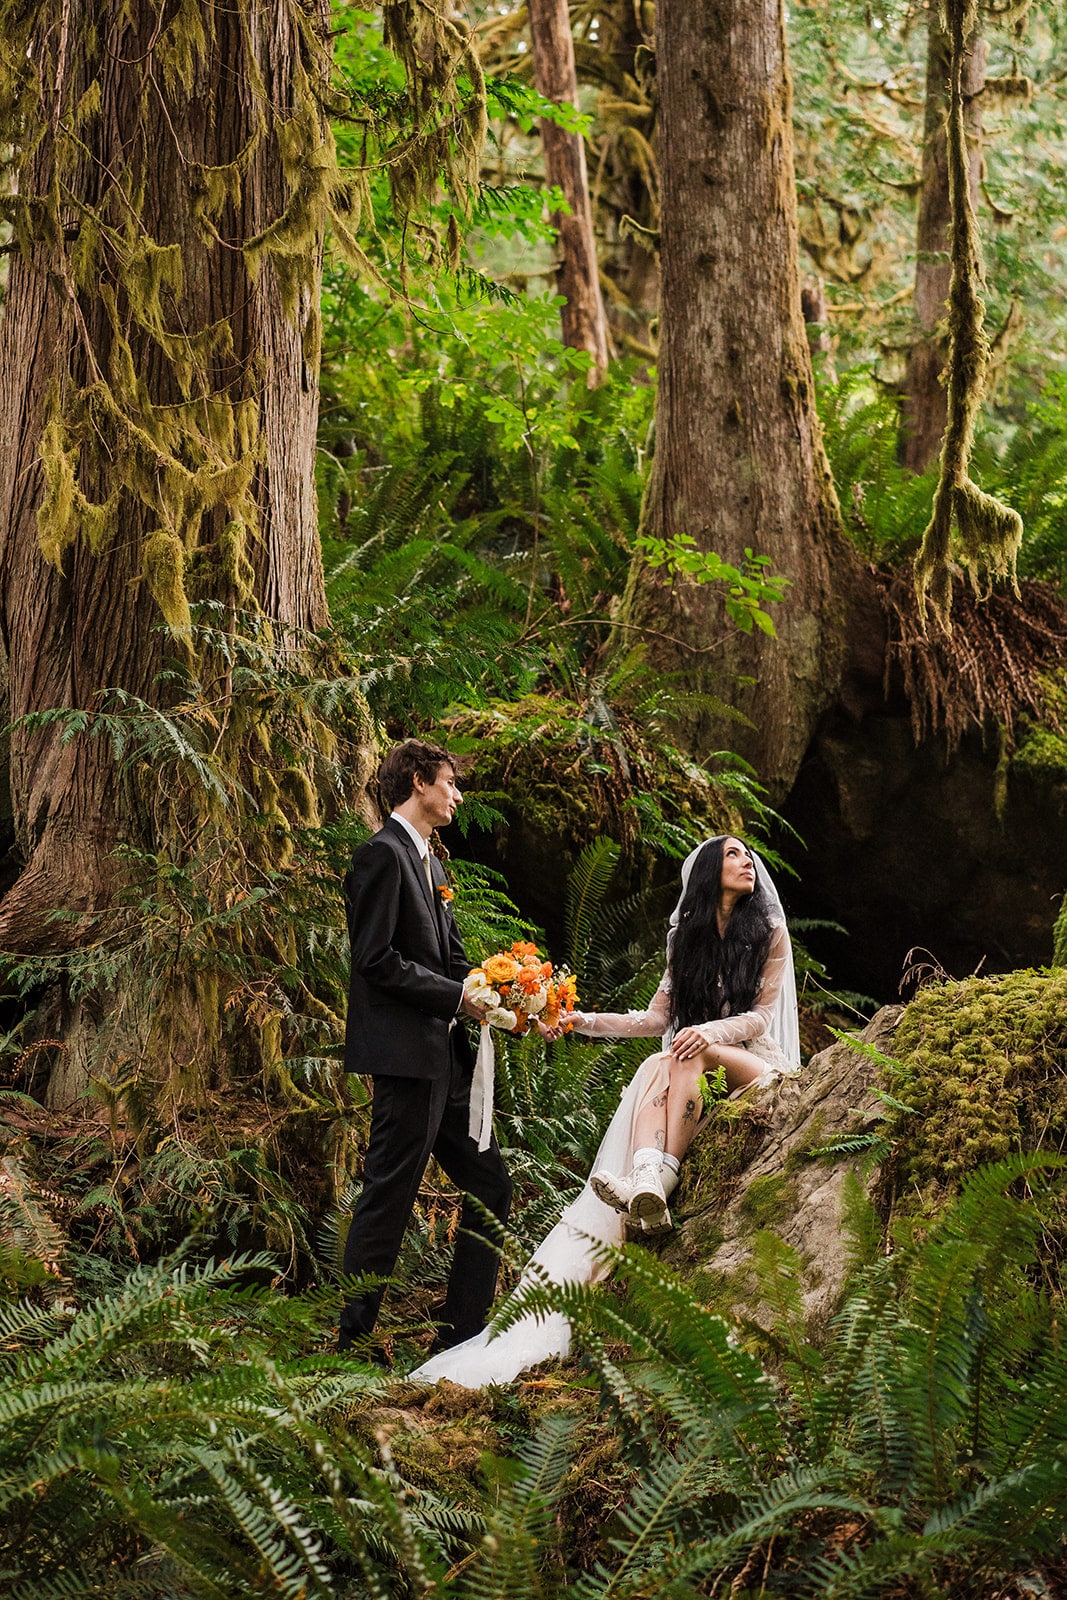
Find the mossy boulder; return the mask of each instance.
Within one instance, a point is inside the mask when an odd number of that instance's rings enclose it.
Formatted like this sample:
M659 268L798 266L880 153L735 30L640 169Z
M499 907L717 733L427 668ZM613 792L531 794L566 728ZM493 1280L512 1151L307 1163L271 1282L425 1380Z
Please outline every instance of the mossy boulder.
M849 1174L859 1173L888 1230L921 1226L978 1166L1013 1153L1067 1150L1067 970L1056 968L930 985L906 1007L884 1007L859 1038L891 1063L887 1069L843 1039L814 1057L798 1079L788 1079L721 1106L692 1149L674 1204L676 1230L663 1247L664 1259L692 1280L703 1298L730 1318L767 1320L751 1268L753 1243L760 1230L770 1230L797 1253L804 1266L804 1305L813 1333L834 1312L849 1264L847 1213ZM1049 1250L1058 1257L1061 1246L1049 1235Z
M826 1322L838 1302L848 1265L848 1242L844 1226L846 1178L865 1162L863 1152L829 1159L817 1153L841 1140L856 1139L879 1124L884 1108L870 1093L880 1069L874 1060L841 1041L815 1056L798 1078L783 1080L720 1106L690 1154L674 1204L676 1229L662 1251L665 1261L692 1279L704 1299L731 1318L767 1319L751 1282L750 1265L753 1238L760 1230L771 1229L798 1253L805 1267L804 1305L813 1330ZM902 1007L884 1007L863 1032L861 1040L889 1054ZM877 1182L877 1172L868 1172L868 1182Z
M1027 970L930 986L920 991L904 1012L891 1052L899 1063L892 1086L895 1096L915 1112L899 1121L893 1167L898 1191L935 1199L946 1189L954 1189L977 1165L1015 1152L1067 1149L1067 969Z

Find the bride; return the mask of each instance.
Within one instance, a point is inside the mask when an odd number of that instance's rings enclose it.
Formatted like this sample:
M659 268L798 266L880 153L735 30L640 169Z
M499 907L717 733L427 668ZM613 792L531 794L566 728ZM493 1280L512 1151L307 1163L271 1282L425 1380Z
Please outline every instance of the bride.
M586 1037L662 1037L663 1049L647 1058L635 1073L605 1134L587 1184L531 1258L523 1277L560 1282L593 1282L606 1274L597 1245L622 1243L627 1223L646 1234L670 1229L668 1201L679 1180L680 1162L702 1123L701 1075L722 1069L731 1092L799 1071L799 1037L792 951L781 902L764 863L737 838L717 835L697 847L683 863L680 897L669 923L666 972L647 1009L623 1014L575 1012L573 1030ZM532 1364L570 1352L570 1328L563 1316L527 1315L496 1337L492 1328L435 1356L414 1371L411 1378L431 1382L444 1378L468 1387L508 1382ZM555 1039L561 1030L541 1027L545 1039Z

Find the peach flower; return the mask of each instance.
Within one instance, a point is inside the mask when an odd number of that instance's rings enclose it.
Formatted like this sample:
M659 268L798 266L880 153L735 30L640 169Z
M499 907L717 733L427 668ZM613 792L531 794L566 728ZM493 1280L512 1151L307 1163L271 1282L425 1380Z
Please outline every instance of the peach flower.
M511 955L493 955L483 963L483 969L489 982L494 985L504 985L510 983L517 977L520 970L519 964Z

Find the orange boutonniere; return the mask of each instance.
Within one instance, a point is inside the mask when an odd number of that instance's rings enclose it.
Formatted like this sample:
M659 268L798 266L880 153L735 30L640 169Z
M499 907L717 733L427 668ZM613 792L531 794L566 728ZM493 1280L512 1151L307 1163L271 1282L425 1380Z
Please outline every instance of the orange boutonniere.
M454 898L454 892L450 886L446 883L437 886L438 892L444 904L449 904Z

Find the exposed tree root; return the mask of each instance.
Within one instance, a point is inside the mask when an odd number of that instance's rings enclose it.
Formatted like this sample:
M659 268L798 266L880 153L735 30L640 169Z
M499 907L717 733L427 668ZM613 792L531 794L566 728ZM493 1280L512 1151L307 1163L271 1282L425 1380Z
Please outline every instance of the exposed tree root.
M1023 583L1019 595L1004 589L981 601L967 584L957 584L953 602L953 631L925 630L912 574L878 576L890 634L885 668L888 681L895 665L901 670L916 742L943 732L951 752L969 729L999 726L1012 741L1018 716L1028 714L1060 731L1060 716L1049 696L1046 674L1067 660L1067 605L1051 586L1034 582Z

